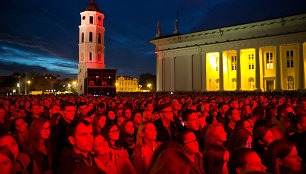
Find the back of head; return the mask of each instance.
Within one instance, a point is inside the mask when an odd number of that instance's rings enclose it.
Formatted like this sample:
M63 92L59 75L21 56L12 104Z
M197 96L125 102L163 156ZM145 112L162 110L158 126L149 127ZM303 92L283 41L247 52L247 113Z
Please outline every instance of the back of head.
M207 147L206 147L203 153L203 164L205 173L222 173L223 166L224 160L224 155L226 151L226 149L224 146L220 145L211 145Z
M247 155L255 151L252 150L247 148L242 148L234 150L230 153L230 155L228 165L229 173L232 174L237 174L237 168L243 168L245 166L247 159L246 160Z

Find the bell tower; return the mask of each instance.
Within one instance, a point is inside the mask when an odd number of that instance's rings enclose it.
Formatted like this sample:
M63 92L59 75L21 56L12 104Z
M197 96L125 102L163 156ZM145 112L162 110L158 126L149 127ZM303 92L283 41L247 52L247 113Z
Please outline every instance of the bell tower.
M78 95L84 94L85 88L85 80L87 76L88 69L105 69L104 58L104 52L105 48L104 41L104 36L105 29L103 25L104 14L100 13L99 9L94 0L91 0L90 4L86 7L85 11L80 13L81 17L81 24L79 27L79 53L78 76Z

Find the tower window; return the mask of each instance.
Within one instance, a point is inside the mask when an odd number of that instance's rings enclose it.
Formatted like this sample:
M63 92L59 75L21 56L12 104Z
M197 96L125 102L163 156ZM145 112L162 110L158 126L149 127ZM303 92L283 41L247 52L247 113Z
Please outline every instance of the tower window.
M235 70L237 69L237 57L235 56L231 56L232 62L231 61L231 66L232 68L230 69Z
M90 24L93 24L93 16L90 16Z
M84 33L82 31L81 42L84 43Z
M90 52L90 61L92 61L92 52Z
M89 32L89 42L92 42L92 32Z
M249 54L249 69L254 69L255 62L254 58L254 54Z
M82 19L85 20L85 16L83 16Z
M99 15L98 20L101 21L101 17Z
M266 55L266 69L273 69L273 54L271 52L267 52Z
M98 43L101 44L101 33L98 33Z
M294 66L293 51L294 50L291 50L286 52L287 64L287 68L293 68Z

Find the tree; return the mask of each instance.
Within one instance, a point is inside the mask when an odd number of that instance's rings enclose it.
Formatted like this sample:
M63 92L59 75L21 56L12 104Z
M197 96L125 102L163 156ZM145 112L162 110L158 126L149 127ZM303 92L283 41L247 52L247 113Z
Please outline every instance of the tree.
M148 89L154 91L156 90L156 75L151 74L149 73L144 73L146 74L141 74L139 78L139 85L141 85L143 89ZM148 84L151 84L151 87L148 87Z

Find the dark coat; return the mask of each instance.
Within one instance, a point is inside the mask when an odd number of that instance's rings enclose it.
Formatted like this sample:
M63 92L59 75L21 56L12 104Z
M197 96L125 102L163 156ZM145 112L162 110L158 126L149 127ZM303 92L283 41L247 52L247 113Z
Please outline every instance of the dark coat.
M158 119L153 122L156 127L157 131L157 137L156 141L163 142L167 141L172 140L175 140L178 130L178 129L173 121L170 122L170 131L171 135L170 136L167 130L164 126L162 121L160 117L159 119ZM171 136L171 139L170 138Z

